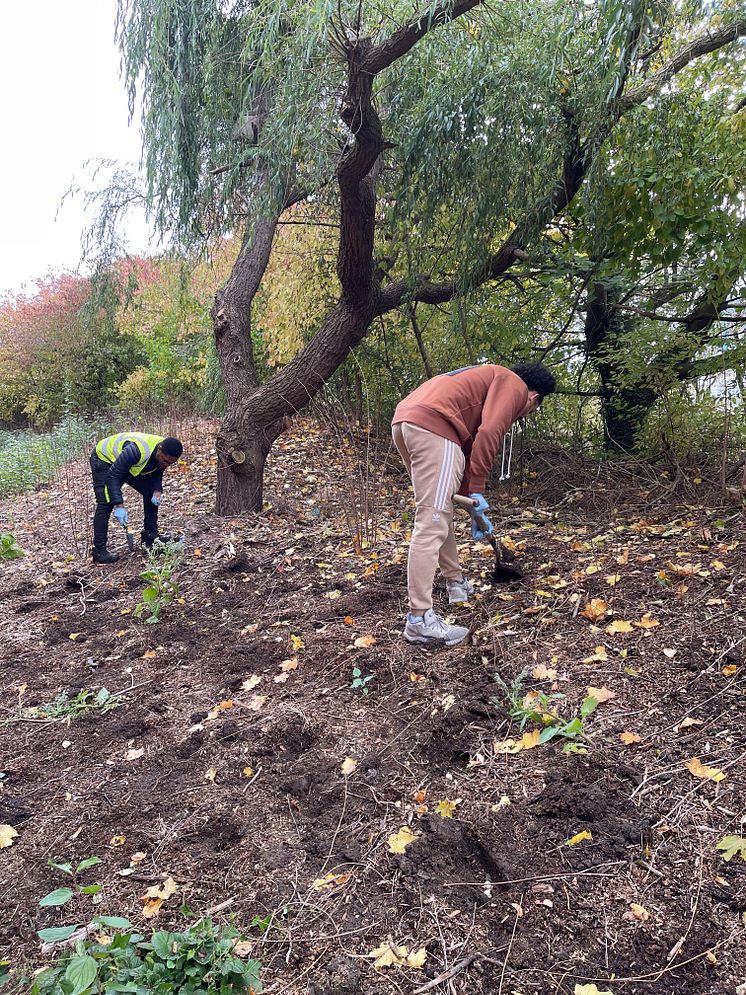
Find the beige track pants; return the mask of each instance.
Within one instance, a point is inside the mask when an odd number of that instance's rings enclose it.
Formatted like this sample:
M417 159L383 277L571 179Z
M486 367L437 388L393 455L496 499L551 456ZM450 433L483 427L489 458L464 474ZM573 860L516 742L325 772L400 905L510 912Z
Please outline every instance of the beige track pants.
M415 522L408 555L408 589L410 613L419 615L431 608L433 583L437 563L446 579L460 579L462 575L453 529L453 509L452 495L458 491L464 472L465 460L462 450L458 445L418 426L405 422L392 426L393 440L405 464L413 485L416 504Z

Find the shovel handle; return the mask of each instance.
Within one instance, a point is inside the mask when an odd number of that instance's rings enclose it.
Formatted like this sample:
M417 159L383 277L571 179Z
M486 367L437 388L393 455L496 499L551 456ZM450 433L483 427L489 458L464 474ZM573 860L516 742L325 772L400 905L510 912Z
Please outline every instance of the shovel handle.
M479 529L487 533L489 526L482 513L475 513L474 510L478 502L474 499L464 495L454 494L452 499L455 505L461 507L472 515ZM491 541L489 532L485 537Z

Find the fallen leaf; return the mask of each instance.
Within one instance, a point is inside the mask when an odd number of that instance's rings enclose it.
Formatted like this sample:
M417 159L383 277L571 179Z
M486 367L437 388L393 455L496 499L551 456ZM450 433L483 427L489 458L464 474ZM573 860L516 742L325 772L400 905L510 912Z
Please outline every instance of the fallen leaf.
M672 648L664 648L663 651L664 655L668 658L671 659L676 656L677 650Z
M355 619L351 616L347 615L343 620L343 624L350 626L354 625Z
M150 659L155 658L157 654L155 650L148 650L143 653L143 659Z
M614 574L608 575L604 578L607 585L614 586L621 580L621 576L618 572Z
M267 696L261 695L254 695L247 703L247 707L249 710L257 712L262 709L267 699Z
M253 942L246 940L235 941L232 950L233 954L239 958L249 956L253 949Z
M617 697L616 693L605 687L598 688L591 686L587 686L587 694L592 697L596 698L599 704L600 704L613 699Z
M408 951L408 947L384 943L370 952L367 956L374 959L373 967L380 968L388 967L396 965L401 966L405 961Z
M627 731L623 732L619 734L620 741L625 745L632 745L641 742L641 739L639 735L635 733Z
M280 674L273 677L273 682L279 684L285 683L290 677L290 672L285 672Z
M425 963L427 955L426 948L422 947L417 951L413 951L408 954L405 961L406 966L419 969L423 967Z
M588 657L583 659L583 663L603 662L608 660L608 655L605 646L600 645L595 647L594 654Z
M130 748L126 753L124 759L128 761L133 761L142 757L145 751L144 748L134 749L136 748Z
M289 672L298 669L298 657L296 656L289 659L283 660L280 664L280 670L284 672Z
M608 604L603 599L597 598L593 598L586 604L580 614L589 620L595 622L604 616L608 610Z
M661 623L659 621L653 618L647 613L642 616L639 622L633 623L638 627L645 629L651 629L659 625Z
M204 778L214 784L217 772L217 768L212 767L208 769L205 773Z
M375 645L377 641L375 635L367 634L359 637L354 640L354 646L360 648L366 648Z
M258 629L258 623L253 623L248 625L241 629L239 635L243 636L256 633Z
M538 745L540 740L541 730L537 729L524 733L518 742L521 750L523 751L532 749Z
M592 833L588 830L584 830L579 832L567 840L565 844L566 846L571 847L575 846L585 840L592 840L593 838Z
M221 712L232 708L234 704L233 699L227 699L221 701L208 712L207 719L215 719Z
M293 650L297 651L303 648L305 648L305 644L302 638L296 635L291 634L289 637Z
M454 802L446 798L435 803L434 812L444 818L453 818L458 802Z
M746 861L746 838L740 836L730 835L724 837L717 843L716 848L721 854L725 861L730 861L735 855L740 855L743 860Z
M692 775L698 778L711 780L717 783L725 779L726 775L723 771L703 764L699 757L695 757L685 762L684 766L689 770Z
M605 631L609 634L624 633L629 633L633 631L633 626L628 620L614 620L607 626Z
M647 922L650 918L650 914L643 906L633 902L630 905L630 909L634 918L642 922Z
M613 995L613 993L609 990L600 991L594 982L593 984L576 984L574 990L574 995Z
M532 671L532 675L535 679L542 680L553 680L557 678L558 674L555 669L547 667L543 664L537 664Z
M142 913L145 918L153 918L158 914L164 901L176 893L178 888L174 880L169 876L161 885L155 885L148 889L141 897L145 903Z
M68 637L70 640L75 641L79 638L80 634L80 633L75 632L77 633L70 633Z
M241 685L242 690L251 690L257 686L262 681L262 677L257 675L252 675L243 681Z
M111 838L109 842L109 846L114 847L118 847L124 845L126 842L126 837L122 835L116 835Z
M316 890L321 890L336 885L343 885L352 878L352 873L345 873L337 874L330 872L323 877L314 881L312 887Z
M255 773L253 768L249 766L243 768L242 772L243 776L248 777L246 778L251 778Z
M734 675L738 669L737 665L733 664L728 664L723 667L722 670L723 675L728 677Z
M695 726L703 725L703 720L701 720L689 717L685 717L677 726L674 727L674 732L678 732L685 729Z
M341 770L344 776L346 777L354 772L358 765L358 761L352 758L348 757L343 761L341 766Z
M408 846L418 838L420 834L412 832L408 827L404 826L396 834L391 834L388 838L388 847L390 852L399 854L403 854Z
M11 846L14 839L18 837L18 833L16 829L8 824L0 824L0 848L6 848Z

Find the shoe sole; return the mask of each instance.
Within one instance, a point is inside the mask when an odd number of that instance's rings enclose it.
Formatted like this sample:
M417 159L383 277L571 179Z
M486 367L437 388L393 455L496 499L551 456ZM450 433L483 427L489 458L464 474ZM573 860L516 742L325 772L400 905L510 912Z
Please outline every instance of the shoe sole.
M449 642L443 639L420 637L410 637L405 634L405 640L410 644L415 645L423 645L435 648L444 647L448 648L459 645L467 639L469 633L459 640Z

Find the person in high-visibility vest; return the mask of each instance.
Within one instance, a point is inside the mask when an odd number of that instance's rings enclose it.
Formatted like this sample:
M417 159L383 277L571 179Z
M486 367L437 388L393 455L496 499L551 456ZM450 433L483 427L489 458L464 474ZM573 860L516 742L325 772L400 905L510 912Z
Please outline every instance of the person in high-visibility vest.
M94 517L93 561L100 564L113 563L118 559L118 554L107 549L108 524L112 511L120 525L127 527L128 515L122 494L122 487L126 482L143 496L144 522L141 538L144 545L150 547L159 536L157 522L159 505L163 495L162 477L165 469L178 461L183 451L182 443L176 438L159 436L137 432L124 432L107 437L97 443L90 457L93 487L97 502Z

